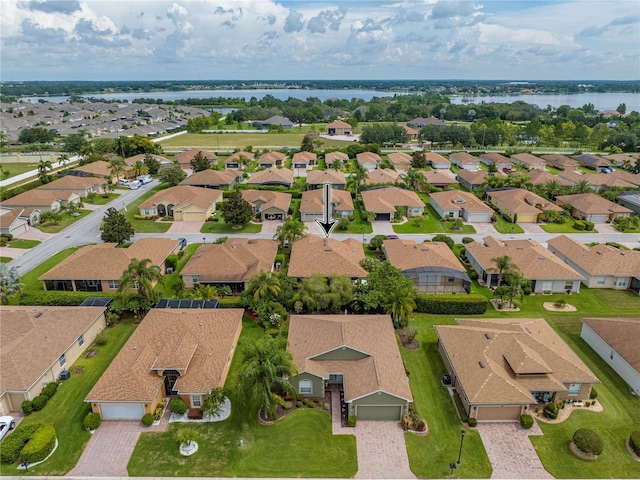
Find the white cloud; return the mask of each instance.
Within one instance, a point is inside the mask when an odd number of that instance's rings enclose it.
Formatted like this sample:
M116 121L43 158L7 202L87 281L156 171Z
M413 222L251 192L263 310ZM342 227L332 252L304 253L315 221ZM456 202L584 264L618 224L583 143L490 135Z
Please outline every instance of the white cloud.
M478 27L480 33L478 41L493 44L503 44L507 39L510 44L517 43L527 45L534 44L553 45L566 47L573 45L573 38L569 35L561 34L549 31L519 28L511 28L498 25L484 24L480 24Z

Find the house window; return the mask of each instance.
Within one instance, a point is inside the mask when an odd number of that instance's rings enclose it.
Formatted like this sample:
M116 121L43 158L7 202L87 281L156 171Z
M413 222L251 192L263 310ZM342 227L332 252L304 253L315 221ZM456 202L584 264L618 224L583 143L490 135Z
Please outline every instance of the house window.
M144 209L143 214L143 215L148 216L149 216L150 212L149 214L149 209Z
M110 280L108 283L108 285L109 289L116 290L119 288L119 281L115 280Z
M621 287L626 287L627 285L627 278L621 278L619 279L618 280L618 286Z
M84 336L82 335L81 334L78 338L78 344L80 348L84 343Z
M605 283L605 277L597 277L597 285L604 285Z
M66 357L64 353L59 357L58 361L60 366L64 366L66 363Z
M311 395L312 393L312 382L309 380L300 380L299 383L299 393L303 395Z
M569 386L568 393L570 396L574 396L579 394L581 390L581 384L570 384Z
M194 408L199 407L201 407L201 396L199 395L194 395L191 397L192 401L192 405Z
M542 284L542 291L552 291L553 285L553 281L543 281Z
M448 277L448 281L449 283L453 283L455 280L455 278L453 277Z

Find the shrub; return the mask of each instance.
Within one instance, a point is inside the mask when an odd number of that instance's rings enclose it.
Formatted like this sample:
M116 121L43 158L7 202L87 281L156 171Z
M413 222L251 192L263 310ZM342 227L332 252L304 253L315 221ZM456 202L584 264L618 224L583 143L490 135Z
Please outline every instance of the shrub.
M462 239L462 243L465 244L466 244L474 242L474 239L470 237L463 237Z
M172 399L170 404L169 407L171 412L180 415L186 413L187 409L186 405L181 397L177 397L173 399Z
M574 227L577 231L578 230L582 231L586 229L586 225L584 221L580 220L576 220L574 223Z
M413 421L410 415L403 415L401 419L401 426L403 430L408 430L412 428L413 426Z
M544 407L543 412L544 416L550 419L556 419L558 415L558 405L552 402L548 404Z
M94 341L95 345L102 346L106 345L108 343L109 333L106 329L102 329L96 336Z
M293 405L292 402L288 401L285 401L283 405L283 407L285 410L289 410L291 409Z
M528 429L532 428L534 421L532 416L527 414L525 414L520 416L520 423L523 428Z
M147 414L144 414L141 420L143 425L148 427L152 425L154 421L154 417L153 414L149 413L145 413Z
M640 431L635 431L631 433L629 440L629 444L632 449L635 453L636 455L640 456Z
M564 308L566 305L566 300L562 299L559 299L554 302L554 306L557 308Z
M440 234L437 235L435 235L432 239L432 241L437 242L442 242L446 243L449 247L451 249L453 249L455 241L450 237L446 235Z
M303 403L305 406L309 406L310 404L310 400L305 398L304 400L303 398Z
M56 382L49 382L43 389L41 393L42 395L46 395L49 399L53 397L53 396L56 392L58 388L58 383Z
M424 420L420 419L415 425L415 430L419 431L420 432L424 431L426 427L426 422L425 424Z
M318 400L316 403L316 405L320 408L322 408L324 404L323 403L321 400Z
M21 403L21 407L22 411L25 415L29 415L33 412L32 401L28 400L26 400Z
M469 276L471 280L477 280L479 277L478 273L474 270L470 272Z
M462 295L446 294L417 294L415 312L437 314L483 314L487 311L488 302L485 296L477 294Z
M598 395L597 390L596 392L595 388L592 388L591 392L590 393L590 399L596 399Z
M45 459L51 452L55 446L56 437L55 428L51 425L42 425L31 437L28 442L22 450L20 456L23 460L32 463L38 462Z
M41 424L33 424L29 425L20 425L10 434L3 440L1 449L0 450L0 461L3 463L13 463L17 461L22 450L32 436L41 426Z
M525 295L531 295L532 291L532 287L529 285L524 285L522 288L524 296Z
M316 405L314 401L310 401L308 405L311 408L315 408Z
M588 231L593 231L594 227L595 226L593 222L588 221L584 221L585 225L585 230Z
M99 414L95 413L89 413L85 418L83 423L86 430L95 430L100 426L101 422L101 418Z
M478 422L477 423L477 419L472 417L473 418L469 418L468 423L470 427L476 427Z
M579 450L585 453L591 453L595 455L600 455L603 450L603 443L602 439L598 433L589 429L578 429L573 436L573 442Z
M196 431L190 428L185 428L177 432L176 439L180 445L184 444L189 445L193 442L197 442L199 437Z
M175 272L176 267L177 269L178 258L177 254L171 254L170 256L169 254L165 260L165 266L168 268L173 268Z
M302 401L296 401L296 407L298 408L302 408L303 404Z
M32 401L33 412L34 411L38 411L42 410L48 401L49 398L45 395L40 395L36 396Z
M355 427L357 422L357 417L355 416L349 415L347 421L349 427Z

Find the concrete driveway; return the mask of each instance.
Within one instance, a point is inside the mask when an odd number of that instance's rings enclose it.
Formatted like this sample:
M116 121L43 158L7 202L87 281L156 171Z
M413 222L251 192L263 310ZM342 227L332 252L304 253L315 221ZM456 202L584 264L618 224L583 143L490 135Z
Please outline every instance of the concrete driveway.
M174 221L171 225L167 232L168 233L200 233L200 230L204 222L200 221Z
M373 221L372 223L373 235L384 235L395 234L392 223L388 221Z
M416 478L410 469L404 434L399 422L371 421L358 421L355 428L358 462L358 471L354 478L371 479L405 479Z

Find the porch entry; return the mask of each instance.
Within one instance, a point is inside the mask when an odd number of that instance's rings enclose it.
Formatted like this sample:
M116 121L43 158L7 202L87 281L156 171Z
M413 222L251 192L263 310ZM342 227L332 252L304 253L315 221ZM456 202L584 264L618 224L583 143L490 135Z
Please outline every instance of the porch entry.
M165 370L163 374L164 374L165 380L164 382L166 395L171 396L178 395L178 392L174 388L176 382L180 376L180 373L176 370Z

